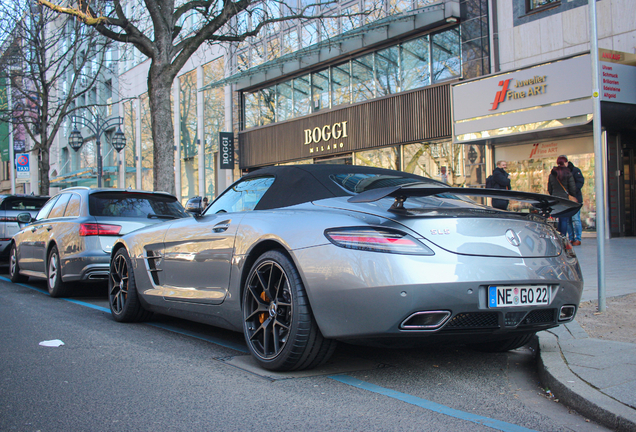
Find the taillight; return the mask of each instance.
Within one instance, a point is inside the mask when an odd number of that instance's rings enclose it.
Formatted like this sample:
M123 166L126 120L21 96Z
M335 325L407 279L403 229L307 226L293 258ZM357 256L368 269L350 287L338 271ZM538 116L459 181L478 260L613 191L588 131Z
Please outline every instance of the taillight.
M106 224L88 223L81 223L79 232L80 236L108 236L119 235L122 226Z
M402 254L427 255L434 255L433 251L413 237L403 232L393 229L361 227L349 227L345 228L338 228L326 230L325 235L332 243L340 247L351 249L378 252Z

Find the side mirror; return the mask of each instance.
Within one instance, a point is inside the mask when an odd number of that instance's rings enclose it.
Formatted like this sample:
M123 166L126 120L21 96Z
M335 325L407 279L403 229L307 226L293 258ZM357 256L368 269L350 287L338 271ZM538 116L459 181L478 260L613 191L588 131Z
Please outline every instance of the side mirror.
M32 217L30 213L21 213L16 216L17 221L22 224L27 224L31 223L34 219Z
M186 202L185 209L186 211L195 215L200 215L203 211L204 209L202 203L202 197L200 196L196 196L191 198Z

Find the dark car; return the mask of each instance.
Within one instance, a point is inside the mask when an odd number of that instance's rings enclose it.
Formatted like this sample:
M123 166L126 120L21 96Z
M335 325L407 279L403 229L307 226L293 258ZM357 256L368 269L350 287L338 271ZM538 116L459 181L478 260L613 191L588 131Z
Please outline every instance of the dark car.
M141 321L156 311L243 332L251 353L262 367L273 370L299 370L313 367L329 359L337 340L353 340L385 345L438 340L468 343L485 351L504 351L525 345L536 332L573 320L581 297L583 282L580 267L572 247L546 220L547 215L557 216L581 204L546 195L509 191L450 187L434 180L402 172L357 166L335 165L299 165L262 168L243 177L195 217L144 228L118 239L112 249L109 302L112 314L117 321ZM532 213L514 213L494 209L471 201L470 196L494 196L532 204Z
M19 223L17 219L17 214L28 212L33 218L48 200L50 196L18 195L0 195L0 260L6 260L9 256L10 246L13 235L23 228L24 224Z
M64 190L50 199L33 219L31 214L24 212L17 216L18 220L29 224L12 238L9 273L12 281L22 281L30 277L45 278L48 282L49 295L56 297L67 295L73 281L106 281L109 273L109 256L113 244L118 237L143 227L165 221L189 216L175 197L167 193L112 189L91 189L83 186Z

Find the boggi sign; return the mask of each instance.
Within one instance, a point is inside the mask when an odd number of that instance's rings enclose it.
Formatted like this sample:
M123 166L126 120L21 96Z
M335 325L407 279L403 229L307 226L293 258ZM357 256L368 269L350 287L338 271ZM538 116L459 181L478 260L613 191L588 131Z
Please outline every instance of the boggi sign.
M348 138L347 125L348 121L343 121L329 125L325 125L321 127L316 127L312 129L304 129L304 145L311 145L310 153L319 152L323 152L327 150L334 150L340 147L341 149L344 145L342 142L326 143L331 140L339 140L342 138Z

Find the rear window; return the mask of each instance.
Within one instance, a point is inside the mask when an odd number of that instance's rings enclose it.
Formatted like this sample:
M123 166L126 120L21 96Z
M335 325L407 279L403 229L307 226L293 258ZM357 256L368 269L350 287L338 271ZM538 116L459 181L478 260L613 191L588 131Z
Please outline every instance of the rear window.
M4 210L40 210L48 200L48 197L36 198L15 198L11 197L4 200L2 206Z
M189 216L175 197L160 195L137 193L121 193L107 192L105 193L95 193L90 195L89 200L89 213L93 216L122 217L171 219L187 217Z
M352 173L348 174L343 174L331 175L330 178L333 182L349 192L358 194L366 191L385 187L400 186L415 183L422 183L426 179L417 179L409 177L405 177L385 175L358 173Z

